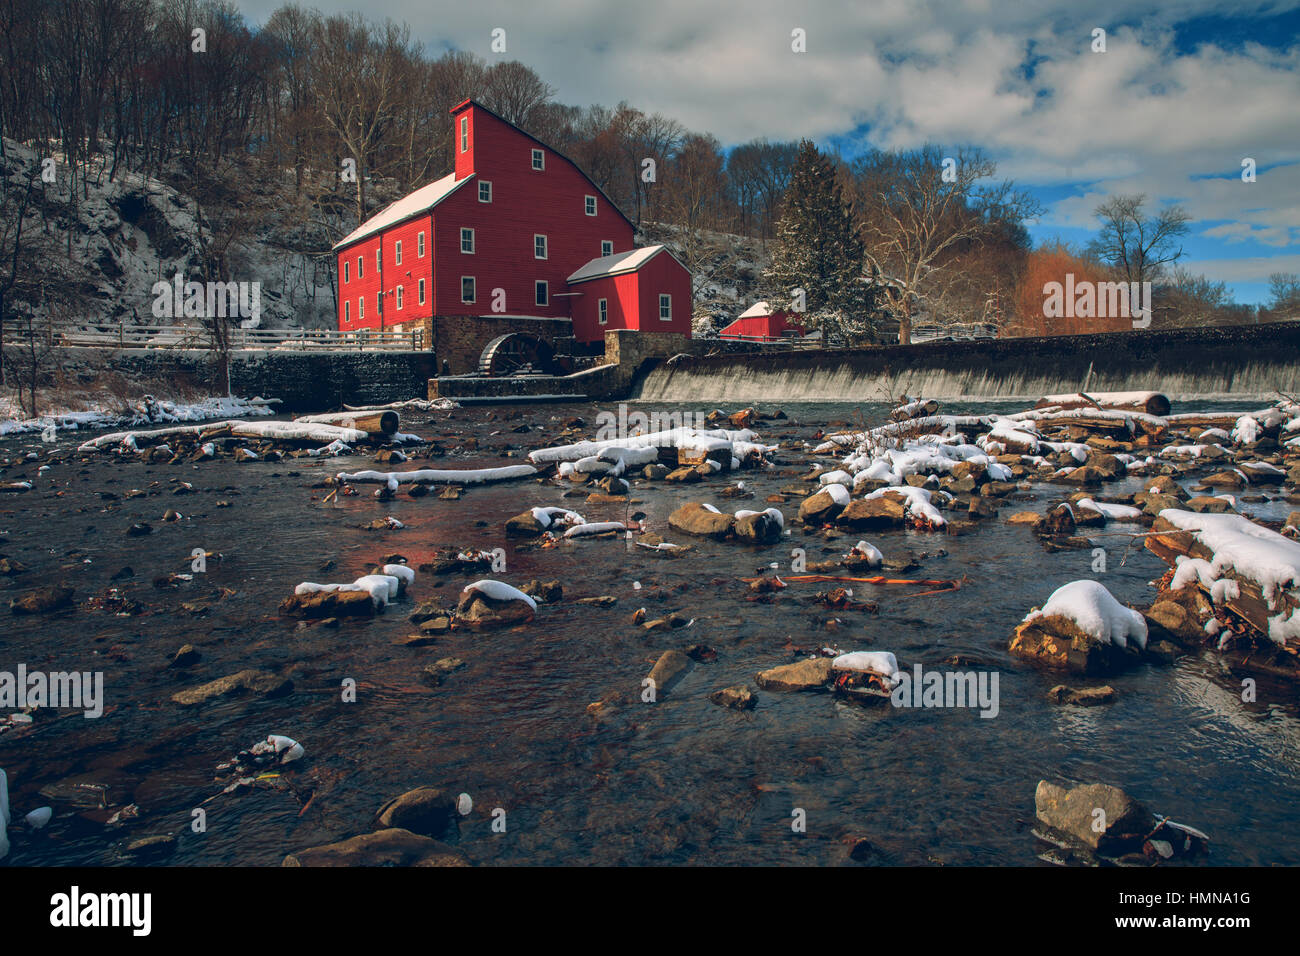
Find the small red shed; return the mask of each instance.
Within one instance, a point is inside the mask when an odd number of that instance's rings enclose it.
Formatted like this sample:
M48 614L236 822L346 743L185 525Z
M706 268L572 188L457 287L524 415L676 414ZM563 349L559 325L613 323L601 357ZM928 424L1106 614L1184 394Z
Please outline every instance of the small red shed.
M720 338L741 338L756 340L774 340L790 337L789 332L801 337L804 333L804 329L793 317L795 313L784 311L772 312L766 301L760 301L745 311L734 321L718 333Z

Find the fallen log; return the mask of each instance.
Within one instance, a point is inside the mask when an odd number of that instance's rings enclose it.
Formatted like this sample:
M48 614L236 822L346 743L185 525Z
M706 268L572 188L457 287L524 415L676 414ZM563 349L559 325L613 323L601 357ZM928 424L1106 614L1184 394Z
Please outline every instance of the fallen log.
M364 441L369 437L364 430L331 424L293 421L295 422L232 422L231 434L236 437L257 438L279 442L297 442L317 444L328 444L337 440L349 444Z
M397 433L400 425L400 416L395 410L368 410L301 416L293 420L298 423L331 425L363 431L372 436L391 436Z
M1094 408L1141 412L1155 416L1165 416L1170 413L1171 405L1169 398L1162 393L1149 391L1135 391L1133 392L1099 392L1052 395L1046 396L1037 403L1036 408L1055 406L1063 409Z

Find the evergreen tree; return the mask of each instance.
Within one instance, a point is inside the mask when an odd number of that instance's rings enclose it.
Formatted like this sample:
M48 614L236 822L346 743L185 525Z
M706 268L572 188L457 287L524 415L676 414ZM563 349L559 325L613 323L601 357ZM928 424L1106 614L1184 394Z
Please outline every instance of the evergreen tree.
M771 291L768 300L773 310L788 309L802 311L801 322L808 331L821 330L824 346L833 334L850 344L873 336L876 292L863 281L864 248L854 226L851 208L843 198L833 162L806 139L800 145L785 196L770 266L764 273L765 284Z

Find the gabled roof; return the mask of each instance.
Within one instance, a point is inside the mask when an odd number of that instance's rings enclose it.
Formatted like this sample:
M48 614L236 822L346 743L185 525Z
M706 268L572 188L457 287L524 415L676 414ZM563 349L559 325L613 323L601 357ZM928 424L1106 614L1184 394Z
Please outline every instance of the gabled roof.
M758 317L766 317L772 314L769 304L765 301L759 301L739 315L737 319L753 318Z
M380 212L365 221L331 248L336 251L382 230L430 210L465 183L474 178L473 173L457 182L454 172L416 190L386 207Z
M617 214L635 230L635 225L601 187L597 186L587 173L576 162L546 143L506 119L476 100L469 98L450 108L449 113L454 116L467 107L472 105L505 124L552 153L557 157L570 165L607 201Z
M638 248L626 252L598 258L589 261L568 277L568 283L573 284L594 279L637 271L661 252L667 252L669 256L682 265L665 245L659 244L651 246Z

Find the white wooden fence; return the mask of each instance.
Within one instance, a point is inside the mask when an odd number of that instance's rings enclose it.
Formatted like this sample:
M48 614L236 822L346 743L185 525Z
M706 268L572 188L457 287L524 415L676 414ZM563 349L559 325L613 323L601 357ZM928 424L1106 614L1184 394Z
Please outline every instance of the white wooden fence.
M195 326L143 326L120 323L27 322L10 320L3 324L3 342L6 347L29 345L34 341L46 347L73 347L119 349L182 349L211 350L216 347L211 330ZM225 329L226 345L230 350L331 351L422 351L425 347L423 328L403 332L370 330L345 333L333 330L270 329Z

